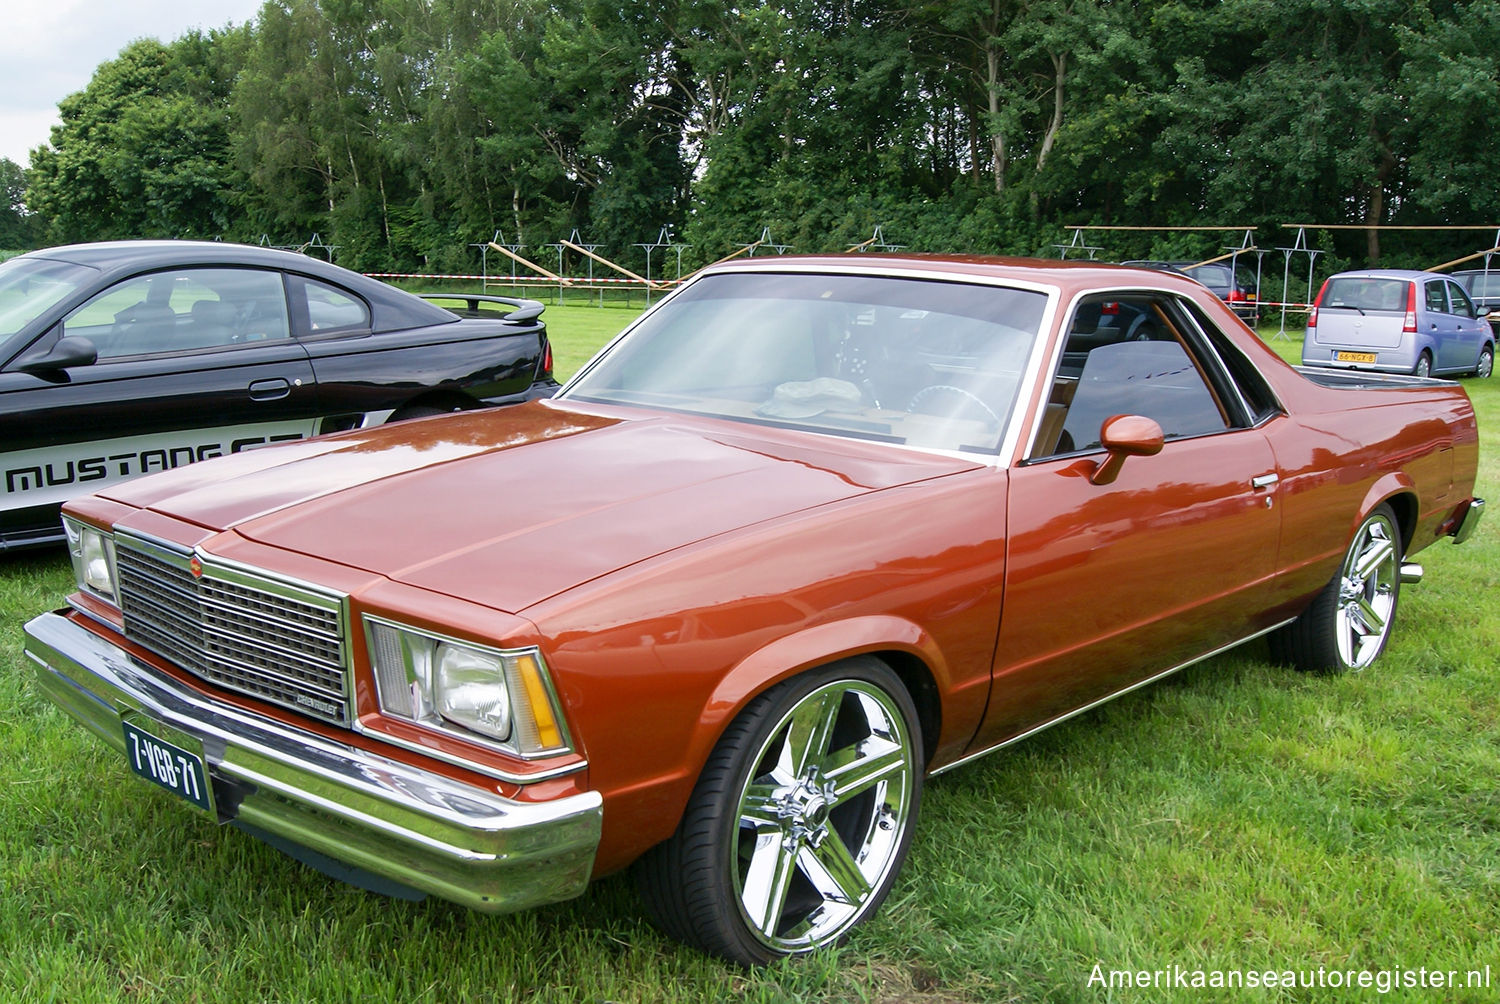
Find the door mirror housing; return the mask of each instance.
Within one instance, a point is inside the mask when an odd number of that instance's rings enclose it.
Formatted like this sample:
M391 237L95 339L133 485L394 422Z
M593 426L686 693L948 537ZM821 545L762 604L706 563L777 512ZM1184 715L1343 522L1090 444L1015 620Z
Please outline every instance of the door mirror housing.
M1107 453L1106 457L1089 477L1090 483L1097 485L1106 485L1115 481L1126 458L1132 456L1151 456L1160 452L1164 444L1163 430L1156 421L1140 415L1114 415L1102 422L1100 440Z
M91 365L96 362L98 355L96 346L90 339L79 336L64 336L58 340L48 352L40 357L22 362L17 367L20 371L39 375L58 371L73 367Z

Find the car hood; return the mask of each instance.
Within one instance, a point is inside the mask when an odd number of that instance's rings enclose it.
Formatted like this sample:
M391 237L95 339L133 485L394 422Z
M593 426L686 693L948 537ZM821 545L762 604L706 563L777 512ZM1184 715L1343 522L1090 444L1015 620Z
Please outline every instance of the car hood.
M783 430L662 413L604 413L576 410L555 401L412 422L258 450L125 483L103 493L109 498L219 531L231 529L247 538L514 612L601 575L718 534L862 494L973 468L972 461Z

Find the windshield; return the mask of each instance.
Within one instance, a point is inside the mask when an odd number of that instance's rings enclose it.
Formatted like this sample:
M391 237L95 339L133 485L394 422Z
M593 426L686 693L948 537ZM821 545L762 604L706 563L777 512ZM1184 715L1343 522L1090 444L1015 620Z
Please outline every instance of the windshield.
M15 335L50 308L81 286L97 271L86 266L52 260L31 258L14 258L0 265L0 340Z
M1036 342L1048 296L1041 292L952 282L869 276L753 273L713 275L697 281L645 319L571 386L565 396L589 401L634 404L761 424L805 428L824 433L954 451L995 453L1013 409L1023 369Z

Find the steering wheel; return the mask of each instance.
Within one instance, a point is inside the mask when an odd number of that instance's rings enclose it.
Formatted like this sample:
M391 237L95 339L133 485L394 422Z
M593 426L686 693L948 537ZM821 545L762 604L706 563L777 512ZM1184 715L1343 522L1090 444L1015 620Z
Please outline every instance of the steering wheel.
M980 409L997 425L1001 424L1001 417L981 399L971 392L961 387L950 385L935 384L924 388L916 393L912 398L907 407L907 412L917 412L919 403L928 397L941 392L945 392L959 395Z

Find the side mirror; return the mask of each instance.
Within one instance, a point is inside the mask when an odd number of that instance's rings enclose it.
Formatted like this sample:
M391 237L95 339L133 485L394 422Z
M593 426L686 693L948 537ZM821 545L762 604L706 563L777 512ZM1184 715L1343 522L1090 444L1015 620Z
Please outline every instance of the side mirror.
M64 336L43 356L23 362L17 366L20 371L39 375L78 366L92 365L97 359L98 354L95 344L87 338L79 336Z
M1100 441L1107 453L1106 457L1089 477L1091 484L1106 485L1115 481L1126 458L1132 456L1151 456L1160 452L1164 443L1164 434L1158 423L1149 418L1136 415L1117 415L1106 419L1101 426Z

